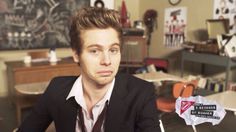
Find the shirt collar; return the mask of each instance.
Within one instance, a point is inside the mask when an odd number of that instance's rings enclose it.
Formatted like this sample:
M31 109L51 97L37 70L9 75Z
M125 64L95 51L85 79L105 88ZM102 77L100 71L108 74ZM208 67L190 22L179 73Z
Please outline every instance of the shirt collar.
M72 87L72 88L66 99L67 100L72 97L74 97L76 101L82 108L86 108L86 106L83 94L82 79L82 75L80 75L76 80ZM105 103L107 100L108 102L108 104L114 87L115 79L116 78L114 78L111 83L110 88L109 86L108 90L105 95L96 105L106 104Z

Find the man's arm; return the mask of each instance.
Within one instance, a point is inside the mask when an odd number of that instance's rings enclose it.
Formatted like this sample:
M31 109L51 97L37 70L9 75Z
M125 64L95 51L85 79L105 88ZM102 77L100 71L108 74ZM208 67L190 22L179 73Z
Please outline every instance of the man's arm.
M159 125L159 113L156 107L156 95L154 91L154 87L153 85L150 87L145 87L145 91L144 91L143 95L145 95L144 97L142 106L140 111L138 111L138 117L136 125L137 123L138 132L161 132Z

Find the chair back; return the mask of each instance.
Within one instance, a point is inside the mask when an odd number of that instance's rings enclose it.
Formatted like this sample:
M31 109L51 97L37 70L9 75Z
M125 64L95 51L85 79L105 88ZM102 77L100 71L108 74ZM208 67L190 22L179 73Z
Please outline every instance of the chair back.
M185 97L185 98L193 95L194 89L195 89L195 85L194 85L191 83L178 82L174 84L173 89L173 96L176 98L181 97Z

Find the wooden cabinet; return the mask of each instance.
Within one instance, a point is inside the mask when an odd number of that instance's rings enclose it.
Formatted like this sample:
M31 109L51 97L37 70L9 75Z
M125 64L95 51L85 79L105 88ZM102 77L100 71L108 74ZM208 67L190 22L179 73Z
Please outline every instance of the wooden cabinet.
M132 65L139 64L143 64L144 58L148 57L147 56L147 47L146 38L142 36L124 36L123 38L122 45L122 49L121 64L134 64Z

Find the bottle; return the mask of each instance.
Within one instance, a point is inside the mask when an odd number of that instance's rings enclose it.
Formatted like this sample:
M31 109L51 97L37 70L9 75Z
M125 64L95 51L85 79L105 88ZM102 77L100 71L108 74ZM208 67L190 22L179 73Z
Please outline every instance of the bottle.
M122 28L123 27L125 27L127 22L128 17L127 14L127 10L126 5L124 0L122 2L120 13L121 19Z
M56 62L57 62L57 58L55 50L55 48L51 48L49 52L49 62L53 63Z

